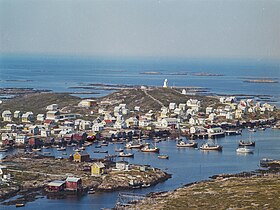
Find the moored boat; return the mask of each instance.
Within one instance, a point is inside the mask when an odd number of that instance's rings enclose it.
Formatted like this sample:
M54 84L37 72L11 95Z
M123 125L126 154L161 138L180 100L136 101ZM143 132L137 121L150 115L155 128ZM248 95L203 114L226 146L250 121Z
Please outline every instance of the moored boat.
M148 145L144 146L141 150L143 152L153 152L157 153L161 150L157 147L152 148Z
M117 149L116 148L115 152L121 152L125 151L121 148Z
M187 143L183 141L181 141L175 145L178 147L197 147L197 143L195 142L191 142Z
M130 149L141 149L143 146L143 144L139 143L134 143L130 142L126 144L125 147L125 148Z
M24 207L26 205L22 203L18 203L17 202L16 207Z
M248 141L246 142L242 140L239 141L239 146L255 146L255 142L253 141Z
M118 156L119 157L134 157L134 154L132 153L128 153L120 152Z
M57 151L65 151L67 149L64 147L59 147L61 148L57 148Z
M222 150L222 146L220 145L206 143L204 144L199 148L202 150L210 150L208 151L214 150L221 151Z
M169 159L169 156L167 155L158 155L158 158L161 159Z
M238 153L252 153L255 151L253 149L245 148L247 147L243 147L241 148L237 148L236 151Z
M9 149L1 148L0 147L0 152L7 152L8 150Z

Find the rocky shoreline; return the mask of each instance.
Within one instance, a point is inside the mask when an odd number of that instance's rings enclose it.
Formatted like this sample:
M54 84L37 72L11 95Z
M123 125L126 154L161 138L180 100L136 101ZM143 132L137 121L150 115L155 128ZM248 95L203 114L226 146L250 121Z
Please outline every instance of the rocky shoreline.
M173 191L155 193L151 193L144 199L139 201L135 204L127 206L117 206L117 209L187 209L202 209L210 207L214 209L229 209L234 208L243 209L247 208L262 209L264 208L269 209L277 209L279 202L272 198L279 197L280 177L280 163L278 162L271 164L269 164L267 169L261 169L250 172L243 172L236 174L221 174L210 177L213 180L206 180L187 184Z
M2 205L13 205L19 202L24 203L32 201L36 199L36 197L41 196L46 194L44 190L49 182L55 180L64 180L69 176L79 177L82 179L83 187L85 193L90 189L96 191L101 191L106 192L131 189L143 187L149 187L165 181L171 177L171 175L159 169L150 167L143 171L139 170L140 165L132 165L128 171L113 170L112 166L109 167L107 173L101 176L91 176L89 170L85 170L93 163L89 162L76 163L72 162L67 159L56 159L52 157L47 157L35 155L18 154L16 155L8 156L2 160L2 165L6 166L11 176L11 183L5 186L1 186L0 195L0 200ZM60 193L51 193L51 195L61 197L64 193L58 192ZM134 183L140 183L135 185L130 184L132 179ZM52 168L46 167L48 165L52 165ZM16 198L11 200L14 196L19 196Z

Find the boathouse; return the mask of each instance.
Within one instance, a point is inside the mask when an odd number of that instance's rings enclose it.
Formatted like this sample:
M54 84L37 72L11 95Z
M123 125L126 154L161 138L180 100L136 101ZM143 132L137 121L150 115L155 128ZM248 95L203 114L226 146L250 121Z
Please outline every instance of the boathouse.
M82 182L81 178L71 177L67 177L66 182L65 180L66 184L66 190L75 191L81 190L82 188Z
M94 176L99 176L104 174L105 172L105 165L101 162L95 162L91 167L91 175Z
M49 183L48 182L47 191L50 192L59 192L64 190L66 186L66 182L64 181L59 180L55 180L53 181Z

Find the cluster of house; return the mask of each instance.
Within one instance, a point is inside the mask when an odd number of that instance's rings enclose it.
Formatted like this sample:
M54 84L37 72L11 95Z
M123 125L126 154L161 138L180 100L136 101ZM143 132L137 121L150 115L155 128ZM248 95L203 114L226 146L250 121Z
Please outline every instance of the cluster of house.
M12 112L8 110L2 111L2 121L8 123L1 130L1 139L0 144L4 145L13 142L16 144L24 144L28 143L32 145L40 143L40 138L44 138L47 141L53 141L53 137L71 142L72 141L83 141L87 139L87 136L92 136L99 135L102 131L105 136L112 136L124 129L144 129L151 130L155 128L160 129L180 129L184 132L192 133L196 133L204 129L207 125L223 121L227 121L242 120L248 113L261 114L274 111L276 107L267 103L261 104L260 102L254 103L253 99L241 100L238 101L235 97L220 97L220 106L213 105L202 109L201 101L194 99L190 99L184 103L177 104L171 102L168 107L162 107L161 110L151 110L144 114L142 114L140 107L136 106L133 110L129 110L126 104L120 104L114 107L113 111L109 111L105 109L102 102L98 106L98 116L94 121L83 120L81 115L67 112L62 112L57 104L52 104L46 107L46 114L37 114L36 119L32 112L23 113L19 111ZM89 99L85 99L80 102L78 106L82 108L90 108L96 105L96 101Z

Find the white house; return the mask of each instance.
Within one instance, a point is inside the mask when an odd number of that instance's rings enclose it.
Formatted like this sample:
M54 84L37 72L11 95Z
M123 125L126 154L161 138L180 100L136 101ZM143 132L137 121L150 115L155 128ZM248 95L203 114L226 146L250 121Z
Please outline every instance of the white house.
M186 95L187 94L186 89L183 89L182 92L183 95Z
M60 112L58 111L48 111L46 114L46 119L55 120L60 119Z
M210 113L212 114L209 114L208 118L210 121L214 121L216 118L216 114L214 113Z
M37 114L37 121L44 121L45 119L45 115L43 114Z
M187 110L186 109L186 104L180 103L178 107L180 109L183 111Z
M161 121L161 126L166 128L169 127L178 127L178 122L177 118L163 118Z
M121 171L129 170L130 166L129 168L129 163L126 161L120 161L116 162L116 169L120 170Z
M10 110L6 110L2 112L2 115L3 121L11 122L12 120L12 114Z
M22 135L17 135L15 139L15 143L18 144L26 144L28 140L28 136L26 135L24 135L20 134Z
M206 107L206 114L209 114L213 112L213 107Z
M22 115L22 120L21 118L22 122L33 122L34 121L34 117L33 112L27 112Z
M203 126L193 126L191 127L190 128L190 134L195 134L205 132L207 132L207 128L206 130Z
M195 117L191 117L189 120L189 124L192 125L199 125L199 120L196 118Z
M92 106L96 105L96 100L90 99L85 99L83 100L78 103L78 107L82 107L87 108L94 107Z
M176 109L177 107L176 103L170 103L169 105L169 109L172 110Z
M51 134L51 130L47 129L41 129L41 131L40 135L43 137L49 137Z
M40 132L40 130L38 126L34 125L33 125L29 127L29 133L30 133L34 135L38 135Z
M82 130L90 130L92 127L92 123L89 121L82 120L79 125L79 129Z
M57 111L59 108L58 104L50 104L52 105L48 105L46 108L46 110L51 111Z
M183 115L184 113L184 111L178 108L177 107L174 111L175 114L179 115Z
M16 124L12 124L10 123L5 126L6 128L6 130L11 131L15 131L17 129L17 125Z
M97 132L101 132L104 128L104 124L100 123L94 123L92 127L92 131Z
M22 116L22 112L17 110L17 111L14 112L14 118L21 118Z
M139 120L139 127L146 127L150 125L151 123L152 122L145 117L141 117Z

